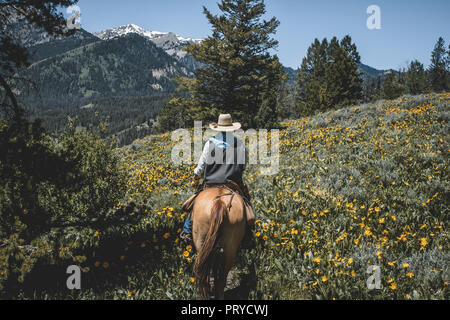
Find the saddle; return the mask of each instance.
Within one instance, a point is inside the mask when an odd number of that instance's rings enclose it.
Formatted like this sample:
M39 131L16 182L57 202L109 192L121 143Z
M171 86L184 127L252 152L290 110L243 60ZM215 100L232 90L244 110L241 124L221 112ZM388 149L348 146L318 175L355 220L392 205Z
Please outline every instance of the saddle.
M187 200L183 203L182 208L183 211L190 213L194 204L195 200L199 193L209 188L221 188L228 189L229 193L222 194L217 196L216 199L224 196L231 195L231 198L227 206L228 209L230 209L233 198L236 192L243 198L244 202L244 206L247 223L250 225L254 224L256 217L252 208L250 201L250 196L247 188L244 184L241 188L237 183L232 182L224 184L203 184L198 187L196 192Z

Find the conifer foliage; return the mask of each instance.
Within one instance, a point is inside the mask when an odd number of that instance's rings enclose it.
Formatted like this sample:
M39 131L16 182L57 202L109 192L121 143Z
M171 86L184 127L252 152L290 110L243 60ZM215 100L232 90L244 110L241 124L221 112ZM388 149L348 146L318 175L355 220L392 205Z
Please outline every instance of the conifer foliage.
M178 78L176 82L180 83L179 92L186 92L186 95L169 100L161 113L168 108L173 108L175 104L180 108L187 108L186 112L188 121L197 120L216 120L219 113L230 113L236 119L242 122L244 126L264 126L269 113L273 113L276 103L274 103L273 90L278 91L281 83L285 76L277 56L271 55L269 51L277 46L278 42L271 38L279 24L275 17L267 21L262 18L266 12L264 2L260 0L222 0L218 5L222 15L214 15L204 6L204 13L212 27L212 35L208 37L200 44L191 44L185 50L203 65L197 69L193 78ZM260 110L263 99L270 99L264 105L265 110ZM161 126L169 128L163 119L159 119Z
M406 91L406 87L404 85L402 80L403 78L401 72L399 72L391 71L391 72L387 74L386 79L383 85L382 94L382 98L387 99L394 99L400 97Z
M409 93L414 95L429 91L429 83L427 75L425 70L423 64L418 61L419 60L414 60L409 64L408 69L406 76L406 81Z
M340 42L335 36L329 41L325 38L320 42L317 38L310 46L298 72L297 79L299 106L302 114L311 114L317 111L323 111L336 106L348 105L356 102L362 97L362 82L358 68L360 61L360 57L355 44L352 43L351 37L347 35Z
M429 68L429 72L430 80L432 88L435 92L439 92L443 91L448 90L449 86L448 82L449 80L449 51L446 51L444 38L439 37L431 56L431 64Z

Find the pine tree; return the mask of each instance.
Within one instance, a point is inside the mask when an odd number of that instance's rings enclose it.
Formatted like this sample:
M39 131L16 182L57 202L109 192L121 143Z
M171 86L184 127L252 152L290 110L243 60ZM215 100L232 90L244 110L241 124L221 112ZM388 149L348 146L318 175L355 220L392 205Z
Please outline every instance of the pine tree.
M360 57L356 46L349 35L346 35L341 41L340 46L345 50L346 54L342 70L341 77L343 77L343 83L342 87L346 89L342 95L342 99L338 102L343 105L348 105L356 103L360 99L362 98L362 80L360 76L361 74L359 71Z
M299 108L303 114L310 114L316 111L324 111L336 106L349 105L357 102L362 96L362 82L358 68L360 57L354 44L352 44L350 36L346 36L339 42L336 37L332 38L330 42L324 38L321 43L317 38L309 47L306 56L303 60L297 75L298 98Z
M287 76L283 72L283 68L276 58L270 65L274 69L269 72L268 73L266 81L266 91L264 92L262 102L255 119L256 126L259 128L267 128L265 129L277 128L279 127L278 116L279 113L278 108L278 94L281 90L280 85L281 82L286 80Z
M267 21L261 18L266 13L264 0L222 0L218 5L223 14L214 15L204 7L204 13L212 26L212 35L203 40L201 44L190 44L185 50L201 63L202 67L196 70L193 78L178 78L180 89L188 92L189 96L186 98L191 106L196 106L187 111L189 119L210 120L215 119L218 113L229 113L245 125L250 126L256 126L255 117L259 110L264 96L271 90L268 85L278 89L283 79L283 71L277 57L270 54L269 49L275 48L279 42L271 38L271 34L275 33L279 23L274 17ZM210 119L204 117L210 115ZM271 82L266 80L272 78Z
M382 88L381 81L381 76L378 76L377 79L376 87L376 91L377 97L379 97L381 93Z
M325 99L324 95L326 83L325 80L325 68L327 61L326 52L328 45L328 41L325 39L321 42L316 38L309 48L308 48L306 57L302 60L302 64L297 73L298 101L301 114L312 114L317 109L319 110L324 109Z
M264 97L260 108L256 117L256 122L258 127L268 129L276 128L279 126L277 116L277 94L276 90L271 90L266 93Z
M173 129L184 127L186 121L185 117L184 108L178 108L178 106L181 102L179 97L173 97L167 101L163 106L158 116L158 131L162 132L167 131Z
M393 99L397 98L403 94L405 93L406 89L402 84L399 77L399 73L395 72L390 72L387 76L384 83L383 82L382 93L382 97L385 99Z
M376 82L375 78L371 77L370 78L366 78L363 83L363 100L366 102L372 101L375 99L376 95Z
M443 38L439 37L431 56L431 64L429 68L429 74L431 86L434 91L439 92L443 91L448 90L449 86L448 82L449 80L449 54L445 48L445 42Z
M406 75L406 83L410 94L414 94L413 95L422 93L427 92L429 86L428 83L428 78L424 68L423 64L418 61L419 60L414 60L409 64L408 69Z
M280 95L278 105L278 115L280 119L287 119L298 118L300 115L298 111L295 96L296 92L295 91L295 85L292 84L286 81L282 86L280 91Z

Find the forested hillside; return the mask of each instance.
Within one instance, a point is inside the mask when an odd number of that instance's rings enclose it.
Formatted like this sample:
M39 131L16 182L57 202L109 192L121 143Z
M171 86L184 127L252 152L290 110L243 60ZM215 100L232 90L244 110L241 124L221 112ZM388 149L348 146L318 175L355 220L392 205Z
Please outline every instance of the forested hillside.
M40 43L38 43L28 47L28 50L30 54L30 62L34 63L51 57L54 57L63 53L83 46L93 42L99 41L101 40L83 29L81 29L75 33L75 35L58 39L52 39L51 41Z
M94 42L54 57L37 62L30 66L22 75L38 85L38 93L33 96L31 91L26 100L29 105L31 99L35 99L36 107L45 108L59 108L80 107L88 103L92 98L118 96L144 96L166 91L172 91L176 85L169 79L178 74L188 75L186 68L179 66L175 60L151 42L134 33L124 37L103 41Z
M78 125L86 127L101 120L110 122L107 135L118 135L120 144L127 143L150 132L152 123L147 120L155 118L162 105L177 86L171 79L178 75L189 76L190 71L179 62L149 40L137 34L130 34L125 36L108 40L100 40L93 36L80 39L79 37L53 41L33 46L29 50L34 53L33 60L46 59L35 62L20 75L28 80L22 83L22 88L18 99L25 105L30 118L41 118L45 126L53 132L64 129L67 124L67 117L78 117ZM77 47L69 51L67 46Z

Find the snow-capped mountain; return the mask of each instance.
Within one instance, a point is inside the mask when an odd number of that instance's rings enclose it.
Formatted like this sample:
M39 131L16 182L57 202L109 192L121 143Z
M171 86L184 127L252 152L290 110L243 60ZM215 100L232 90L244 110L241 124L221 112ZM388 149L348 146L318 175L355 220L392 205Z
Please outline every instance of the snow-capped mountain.
M153 42L159 47L165 50L169 55L174 57L178 59L182 59L186 56L186 52L181 49L189 43L200 43L202 39L185 38L170 32L149 31L142 28L134 24L129 24L114 28L109 29L102 31L93 33L94 35L103 40L113 39L112 38L124 36L131 33L135 33L148 38Z

